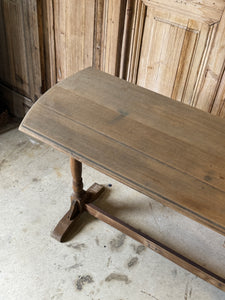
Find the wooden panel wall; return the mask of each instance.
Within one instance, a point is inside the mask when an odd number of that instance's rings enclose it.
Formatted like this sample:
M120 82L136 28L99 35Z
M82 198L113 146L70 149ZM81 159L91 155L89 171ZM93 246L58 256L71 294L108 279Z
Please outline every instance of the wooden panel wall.
M0 53L0 72L1 94L7 95L7 86L19 94L17 100L16 93L14 93L15 97L7 97L14 103L10 103L11 107L16 106L16 101L21 102L21 95L26 98L26 104L31 106L34 101L38 99L41 93L41 83L40 60L38 28L37 15L37 5L36 0L24 1L26 0L2 0L0 3L0 38L1 42ZM18 109L16 114L23 115L23 111L18 112ZM19 106L23 108L20 102Z
M120 62L121 52L122 46L122 42L124 27L124 21L126 4L126 0L117 0L119 1L111 0L106 0L102 2L103 6L103 10L102 23L98 25L102 26L102 33L101 40L102 38L101 50L101 54L100 69L110 74L114 75L119 76Z
M224 105L225 99L225 74L224 76L225 68L225 10L218 25L218 26L214 41L213 42L210 55L205 67L205 71L201 86L200 91L197 97L199 105L196 106L199 108L204 108L208 106L212 107L212 113L220 116L225 117Z
M198 2L191 0L150 0L53 0L20 0L1 0L0 5L0 38L2 42L0 49L0 83L2 88L7 87L20 94L19 101L23 100L26 106L30 106L40 95L58 81L63 79L75 72L92 65L102 70L177 100L221 116L225 116L225 93L224 89L225 81L224 69L225 65L225 15L224 10L225 4L223 0L202 0ZM2 93L0 88L0 95L7 95L7 89Z
M54 10L54 22L55 44L57 80L63 79L84 68L92 65L93 55L93 43L95 2L92 0L67 0L63 1L57 0L53 0Z
M224 10L225 4L223 0L202 0L198 2L192 0L188 1L166 0L151 1L145 0L83 0L79 1L71 0L54 0L48 1L40 0L47 8L43 10L47 21L44 27L50 30L49 38L44 30L45 40L49 45L45 48L44 54L49 53L50 59L46 57L43 64L48 66L45 73L50 70L55 70L55 79L52 71L51 80L45 79L51 84L66 77L75 72L88 66L93 65L102 70L170 97L196 107L223 116L223 101L224 97L222 76L224 71L225 49L225 15Z
M156 3L153 1L139 1L129 1L129 10L132 9L132 17L130 17L132 26L128 27L130 46L130 51L126 51L123 67L122 75L125 79L137 84L174 99L210 112L212 109L218 88L224 68L225 55L224 46L225 39L224 36L225 29L224 22L224 2L220 0L214 1L203 1L196 4L194 1L182 2L171 0L167 1L161 0Z
M124 16L125 14L126 0L95 0L80 0L82 1L70 0L63 1L57 0L53 0L53 6L54 32L56 63L57 81L62 79L86 67L93 65L104 71L114 75L119 75L121 48L123 33Z
M1 46L0 48L1 54L0 80L13 88L22 94L35 101L40 95L41 80L40 71L39 41L38 34L37 11L36 0L27 1L11 0L2 0L0 4L0 23L1 21L0 32Z
M215 99L215 100L212 111L213 114L220 116L224 118L225 118L225 70L223 73L223 76L219 84L219 85ZM215 81L214 84L216 84Z

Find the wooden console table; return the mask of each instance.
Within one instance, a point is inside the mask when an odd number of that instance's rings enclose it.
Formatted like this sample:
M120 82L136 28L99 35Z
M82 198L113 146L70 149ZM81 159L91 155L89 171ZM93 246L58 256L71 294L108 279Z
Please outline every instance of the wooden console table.
M96 183L84 192L81 174L82 170L82 162L110 176L132 188L162 203L224 235L225 229L225 120L188 106L94 69L88 68L60 82L44 94L29 111L20 126L20 130L70 155L73 180L73 193L71 197L71 207L55 228L53 236L61 242L64 238L66 233L78 215L85 211L109 224L205 280L225 291L225 279L215 274L143 233L97 207L92 202L103 192L103 186Z

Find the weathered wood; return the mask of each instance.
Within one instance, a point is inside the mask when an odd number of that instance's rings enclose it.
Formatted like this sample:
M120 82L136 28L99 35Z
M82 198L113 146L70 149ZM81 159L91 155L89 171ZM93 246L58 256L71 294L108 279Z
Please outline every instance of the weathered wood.
M160 8L162 11L169 10L170 10L177 14L181 14L187 16L191 19L197 19L203 22L210 24L214 23L220 20L222 13L223 15L224 7L224 2L220 0L215 0L217 1L211 0L203 0L200 2L196 2L192 0L190 1L181 2L174 0L164 0L156 1L142 0L143 3L147 6L152 6Z
M145 0L67 0L63 1L57 0L43 1L45 0L20 1L2 0L0 4L0 82L19 94L35 102L42 93L59 81L76 72L88 66L94 65L99 69L187 104L223 117L224 115L223 77L225 62L225 35L225 4L223 0L203 0L199 2L192 0L188 1L164 0L151 1Z
M126 0L105 0L104 3L103 21L102 38L101 64L101 70L114 75L119 76L120 62L121 53L122 47L122 43L124 24L124 20L126 4Z
M41 94L41 85L42 87L41 75L38 30L37 13L37 0L25 1L18 1L2 0L0 3L0 39L1 43L0 50L0 88L1 100L5 102L11 114L20 118L24 116L28 109L28 108L32 106L33 102L39 98Z
M213 45L210 57L207 63L204 76L204 80L197 98L198 100L196 106L200 108L205 107L210 107L210 112L211 110L213 114L217 114L225 118L224 112L221 112L221 108L223 105L225 97L225 91L224 89L225 83L224 75L225 69L225 15L225 9L220 21Z
M104 2L104 0L96 0L95 3L95 11L94 30L94 36L93 55L93 60L92 65L97 69L101 69L101 64L102 58L101 60L102 50L102 38L103 22Z
M8 109L10 113L18 118L23 118L26 113L30 108L33 104L33 101L30 99L16 92L2 84L0 84L0 98L4 100L7 104Z
M128 5L129 14L126 14L124 31L123 36L123 49L121 58L120 77L139 85L174 99L210 112L214 103L224 67L225 58L224 45L224 31L225 4L221 1L204 1L197 3L194 1L182 1L182 2L171 0L167 1L129 0Z
M223 76L220 83L215 100L212 111L212 113L220 116L224 118L225 116L225 70L224 68Z
M39 42L40 54L41 66L42 94L48 89L53 86L56 82L56 74L55 41L55 28L54 23L53 4L53 0L49 1L42 0L38 0L37 2L38 22Z
M55 48L56 66L57 82L82 69L92 65L93 49L94 23L95 1L91 0L67 0L63 1L57 0L53 0L54 21L55 39Z
M59 222L51 234L52 237L61 242L65 242L68 232L70 231L77 220L77 219L83 212L83 210L79 210L79 208L76 204L76 202L72 203L70 208L69 210L63 217ZM104 192L104 188L103 186L96 183L94 183L83 195L81 200L85 203L89 203L95 200Z
M162 11L159 9L151 6L147 8L147 14L145 24L143 31L143 38L140 56L140 62L137 74L137 84L164 95L191 105L197 105L198 99L198 94L202 83L207 61L209 56L217 28L217 24L210 25L193 20L186 16L173 14L169 11ZM200 104L197 106L209 111L209 108Z
M225 202L225 164L224 160L225 152L225 121L213 116L149 91L133 85L99 71L89 68L65 80L57 85L40 98L34 109L25 117L20 129L46 142L97 169L111 176L133 188L173 208L221 233L225 234L225 220L224 216Z
M15 1L3 0L0 4L0 37L2 45L0 52L0 59L1 63L0 68L0 81L22 95L29 98L33 101L37 100L41 94L41 73L40 64L39 41L38 33L37 10L37 5L36 0L28 1Z
M136 83L138 66L139 62L141 42L146 10L146 8L141 0L136 1L132 0L128 0L127 3L124 28L122 50L121 56L120 71L120 78L128 80L130 82Z

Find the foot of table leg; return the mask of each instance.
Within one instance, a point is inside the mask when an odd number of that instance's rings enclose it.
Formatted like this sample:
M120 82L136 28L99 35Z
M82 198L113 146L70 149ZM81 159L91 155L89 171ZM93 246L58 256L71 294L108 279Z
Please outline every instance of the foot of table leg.
M59 222L51 234L52 237L61 242L63 242L65 238L66 235L78 217L84 210L80 211L80 209L79 205L76 205L76 201L74 205L72 202L70 209ZM94 183L88 190L83 193L83 200L84 204L89 203L95 200L101 195L104 190L104 186Z
M73 192L71 196L71 205L69 210L59 222L51 234L52 237L61 242L64 240L65 236L72 226L77 218L85 209L85 204L93 201L97 199L104 190L103 186L96 183L94 184L86 191L83 190L82 171L82 163L72 157L71 157L70 161L71 171L73 179L72 184L73 188Z

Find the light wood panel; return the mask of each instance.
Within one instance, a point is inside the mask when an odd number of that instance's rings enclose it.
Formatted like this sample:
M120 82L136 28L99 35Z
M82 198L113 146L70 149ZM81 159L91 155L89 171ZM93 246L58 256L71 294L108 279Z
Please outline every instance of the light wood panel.
M124 20L126 0L99 0L65 1L53 0L55 37L56 46L55 50L56 58L57 80L65 78L73 73L93 64L98 68L114 75L119 75Z
M206 63L202 77L199 93L196 96L195 106L202 109L207 110L207 108L215 114L220 115L224 117L224 114L219 112L216 108L219 102L223 103L224 95L222 91L220 91L224 89L224 80L225 79L221 80L225 69L225 10L218 25L217 32L214 39L208 61ZM213 109L212 108L214 104L215 100L215 105Z
M225 72L224 70L223 76L219 85L219 86L216 97L213 108L212 113L215 114L219 115L219 116L224 118L225 116Z
M48 1L42 0L37 0L38 18L38 25L40 45L39 46L41 62L41 69L42 89L42 93L51 87L56 83L56 64L55 41L55 34L54 19L54 15L53 11L54 9L53 0Z
M224 44L224 2L219 0L217 1L204 1L197 3L190 1L186 2L170 1L135 1L130 0L129 5L132 10L132 28L124 29L129 31L130 39L130 51L126 51L121 70L122 77L132 82L180 101L207 111L211 111L218 87L223 69L225 57Z
M94 30L94 34L93 53L93 66L98 69L101 69L101 57L103 38L102 40L103 24L104 4L104 0L96 0L95 3L95 13Z
M49 56L52 68L45 68L53 70L50 78L54 78L54 67L58 81L87 66L94 65L99 69L177 100L210 112L214 104L213 114L219 114L216 110L217 104L221 93L217 95L223 72L225 56L224 50L224 2L220 0L205 0L197 3L193 1L177 1L171 0L167 1L119 0L100 0L64 1L54 0L52 5L47 5L54 13L53 18L54 26L53 35L51 31L48 38L52 41L47 47L50 54L54 53L50 47L55 42L55 68L54 65L54 55ZM47 14L47 19L51 21L51 17Z
M197 2L195 1L191 1L183 0L185 1L169 0L161 0L157 1L153 0L142 0L145 5L148 6L152 6L160 8L161 11L169 10L174 12L174 14L179 13L177 14L182 14L183 16L187 16L190 18L205 22L209 24L212 24L219 21L224 10L224 1L222 0L215 0L217 1L209 0L202 0Z
M93 43L95 2L91 0L83 0L79 1L73 0L67 0L63 1L57 0L53 0L54 10L54 17L55 39L55 48L56 62L57 80L61 80L78 71L84 68L92 65L93 53Z
M216 24L211 27L205 24L201 24L184 17L178 17L169 12L162 12L156 9L147 8L147 13L143 37L143 41L140 57L140 62L137 79L137 84L148 87L150 89L188 104L192 104L195 91L198 72L201 68L202 57L207 50L205 45L208 38L214 35L216 28Z
M120 62L122 43L122 38L124 22L125 9L126 1L124 0L114 1L116 0L105 0L103 9L102 30L102 41L101 58L101 62L100 69L110 74L118 76L119 74Z

